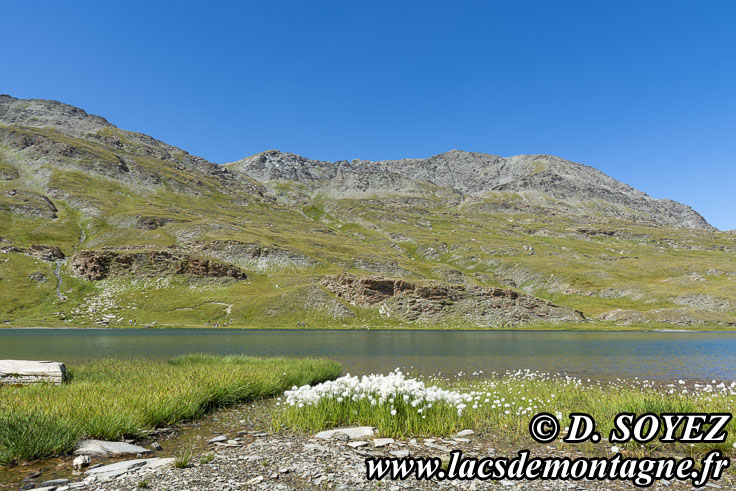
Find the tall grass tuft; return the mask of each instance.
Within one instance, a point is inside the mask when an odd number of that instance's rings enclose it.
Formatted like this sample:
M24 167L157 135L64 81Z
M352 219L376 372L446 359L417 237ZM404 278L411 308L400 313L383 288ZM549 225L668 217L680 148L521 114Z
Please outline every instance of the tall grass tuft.
M313 384L337 377L340 371L339 364L325 360L272 358L266 359L238 356L187 355L167 361L105 359L70 367L70 383L58 386L45 384L20 387L0 386L0 465L37 459L70 452L81 438L96 438L110 440L144 436L148 430L198 418L214 409L260 398L274 396L295 385Z

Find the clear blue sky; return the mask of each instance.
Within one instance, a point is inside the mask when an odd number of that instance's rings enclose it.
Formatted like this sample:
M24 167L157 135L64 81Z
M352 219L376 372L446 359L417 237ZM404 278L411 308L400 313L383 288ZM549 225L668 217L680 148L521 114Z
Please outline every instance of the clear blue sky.
M589 164L658 198L671 198L691 205L719 229L736 229L736 1L444 1L334 1L183 2L25 1L5 0L2 5L0 92L23 98L51 98L79 106L126 129L144 132L216 162L232 161L273 147L323 160L423 157L456 148L496 154L547 153Z

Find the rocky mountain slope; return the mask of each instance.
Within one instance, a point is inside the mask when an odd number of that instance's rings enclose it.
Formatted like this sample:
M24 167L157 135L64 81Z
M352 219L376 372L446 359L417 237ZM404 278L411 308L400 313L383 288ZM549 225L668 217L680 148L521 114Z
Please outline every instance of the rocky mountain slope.
M311 160L297 155L271 150L227 165L226 167L264 182L297 182L310 191L324 193L332 197L367 197L398 193L423 194L433 186L448 189L472 199L500 193L516 193L527 203L575 214L593 213L657 224L706 229L711 228L704 218L688 206L669 200L655 199L590 167L548 155L520 155L507 158L491 155L454 150L425 159L407 159L375 162L365 161L351 161L327 162Z
M0 96L0 320L12 325L149 325L313 327L496 327L544 325L599 327L621 324L637 326L678 325L699 326L736 325L736 234L717 231L687 205L650 197L587 166L544 155L502 157L454 150L431 158L376 162L322 162L272 150L226 165L215 164L143 134L121 130L100 117L60 102Z

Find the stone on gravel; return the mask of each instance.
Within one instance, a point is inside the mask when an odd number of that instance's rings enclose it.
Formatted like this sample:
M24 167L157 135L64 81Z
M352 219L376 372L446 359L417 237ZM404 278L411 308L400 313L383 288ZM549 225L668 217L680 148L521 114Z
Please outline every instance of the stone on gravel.
M45 481L40 484L40 487L56 487L65 485L69 483L71 481L68 479L55 479L53 480Z
M409 456L410 454L411 453L407 450L393 450L395 451L390 451L389 454L395 457L400 458L404 458Z
M113 442L98 440L83 440L78 444L77 449L74 451L74 455L87 455L101 457L106 457L143 454L150 453L150 450L133 444L122 442Z
M208 441L208 444L221 443L227 442L228 438L228 437L224 435L220 435L213 438Z
M466 429L459 432L454 436L457 437L465 437L469 436L474 435L475 432L474 431L469 429Z
M328 430L320 432L315 435L315 438L324 439L328 439L332 438L334 434L339 433L346 433L351 440L356 439L368 437L372 437L374 434L374 428L369 426L363 427L356 427Z
M448 453L452 450L448 447L443 445L432 443L425 443L425 446L433 449Z
M374 447L378 448L393 444L396 441L392 438L379 438L373 440Z
M308 450L322 452L327 452L328 450L327 448L319 444L315 444L307 443L308 444L304 444L303 448L304 450Z
M337 432L332 435L332 439L335 440L343 442L348 442L350 439L349 435L343 432Z
M157 442L153 442L150 446L151 450L154 451L159 451L163 450L163 448L161 444Z
M355 441L351 441L346 444L352 448L359 448L364 446L369 445L369 442L361 440L357 440Z
M259 476L256 477L246 482L246 485L251 486L259 483L263 481L264 479L264 477L259 475Z

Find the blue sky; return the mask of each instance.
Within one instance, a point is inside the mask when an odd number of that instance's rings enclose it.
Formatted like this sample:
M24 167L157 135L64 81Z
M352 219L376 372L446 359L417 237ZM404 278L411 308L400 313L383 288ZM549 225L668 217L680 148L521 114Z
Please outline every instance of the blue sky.
M3 1L0 37L3 49L0 92L23 98L51 98L79 106L125 129L144 132L216 162L229 162L273 147L323 160L425 157L455 148L497 154L548 153L590 165L657 198L671 198L691 205L720 229L736 229L736 1L461 1L211 2L33 2Z

